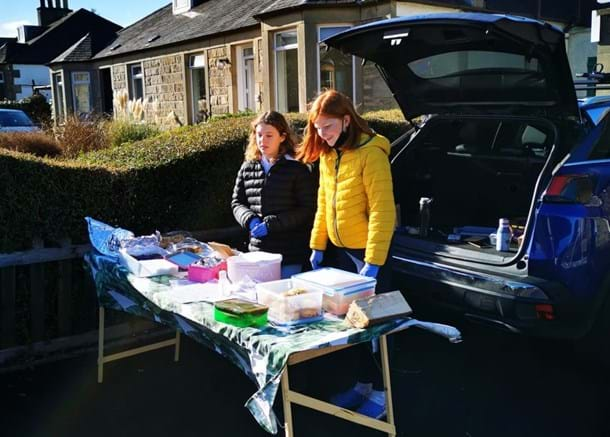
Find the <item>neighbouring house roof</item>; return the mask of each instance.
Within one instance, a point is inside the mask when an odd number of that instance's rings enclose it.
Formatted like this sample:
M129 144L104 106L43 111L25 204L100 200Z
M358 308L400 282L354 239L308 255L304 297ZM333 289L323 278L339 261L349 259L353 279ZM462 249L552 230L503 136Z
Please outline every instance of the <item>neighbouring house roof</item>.
M147 16L119 32L117 39L93 58L98 59L171 45L195 39L207 37L255 26L259 24L254 15L272 4L275 0L208 0L194 7L187 13L174 15L171 3Z
M95 40L100 40L100 49L115 37L121 26L91 12L84 9L79 9L58 20L51 25L41 34L25 43L9 42L0 47L0 63L46 65L70 48L81 42L88 33L95 36Z
M64 63L77 63L89 61L99 52L106 47L107 47L110 42L116 38L116 32L112 32L101 30L92 33L88 33L78 41L50 62L49 65Z
M380 3L380 0L276 0L267 7L255 14L255 17L260 17L264 15L270 15L284 12L289 9L299 9L311 6L321 6L364 5L372 3Z

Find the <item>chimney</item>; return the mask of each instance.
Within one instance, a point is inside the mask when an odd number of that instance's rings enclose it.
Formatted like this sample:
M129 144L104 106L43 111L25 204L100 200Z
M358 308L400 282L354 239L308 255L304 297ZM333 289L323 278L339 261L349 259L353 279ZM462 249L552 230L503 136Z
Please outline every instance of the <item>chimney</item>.
M46 7L44 0L40 0L40 6L37 10L38 14L38 25L44 27L48 27L56 21L64 17L73 11L68 8L68 0L55 0L55 2L52 0L46 0Z

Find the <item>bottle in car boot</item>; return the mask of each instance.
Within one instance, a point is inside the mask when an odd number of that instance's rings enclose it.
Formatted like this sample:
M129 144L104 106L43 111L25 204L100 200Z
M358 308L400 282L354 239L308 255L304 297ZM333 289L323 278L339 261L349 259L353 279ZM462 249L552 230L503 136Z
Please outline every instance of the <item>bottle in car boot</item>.
M510 226L509 219L505 218L499 219L499 224L496 235L496 251L507 251L509 250L513 232Z
M425 238L428 234L430 219L430 205L433 199L432 198L423 197L419 199L420 216L420 220L419 235Z

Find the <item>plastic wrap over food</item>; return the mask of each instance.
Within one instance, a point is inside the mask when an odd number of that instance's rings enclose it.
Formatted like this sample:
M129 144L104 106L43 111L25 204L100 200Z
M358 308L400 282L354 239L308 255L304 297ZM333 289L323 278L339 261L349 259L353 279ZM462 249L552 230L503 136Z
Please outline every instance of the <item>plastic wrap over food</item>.
M107 224L87 216L85 219L88 225L89 236L92 246L100 253L107 256L118 257L118 251L121 247L121 242L134 237L133 233L125 229L113 227Z

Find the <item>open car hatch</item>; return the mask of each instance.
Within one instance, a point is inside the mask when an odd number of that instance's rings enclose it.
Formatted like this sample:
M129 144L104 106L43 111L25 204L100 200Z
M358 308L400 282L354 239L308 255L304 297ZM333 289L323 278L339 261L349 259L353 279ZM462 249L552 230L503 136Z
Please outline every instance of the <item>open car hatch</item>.
M324 40L328 46L373 62L377 65L407 119L424 114L459 113L479 110L526 115L543 115L561 117L578 117L578 106L564 44L564 33L548 23L526 18L480 13L453 13L424 15L389 19L355 27Z

